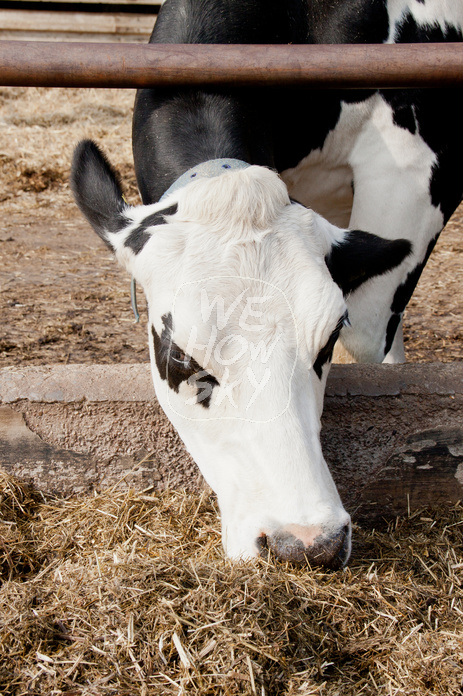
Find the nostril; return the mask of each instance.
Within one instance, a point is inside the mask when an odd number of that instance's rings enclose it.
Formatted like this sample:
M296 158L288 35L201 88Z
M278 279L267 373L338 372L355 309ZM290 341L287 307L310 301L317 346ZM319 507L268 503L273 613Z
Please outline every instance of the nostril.
M335 570L342 568L347 560L349 553L349 526L347 525L336 534L330 537L322 537L317 540L313 548L307 549L307 554L309 562L318 565Z
M264 552L268 550L267 535L263 533L256 539L256 544L258 551L259 555L264 555Z
M351 551L351 527L349 523L343 527L342 532L342 544L338 554L339 558L341 562L341 567L345 565L349 558Z
M339 532L331 537L321 540L321 545L323 549L323 556L326 561L322 564L331 569L339 569L344 566L348 559L350 551L350 525L345 525Z

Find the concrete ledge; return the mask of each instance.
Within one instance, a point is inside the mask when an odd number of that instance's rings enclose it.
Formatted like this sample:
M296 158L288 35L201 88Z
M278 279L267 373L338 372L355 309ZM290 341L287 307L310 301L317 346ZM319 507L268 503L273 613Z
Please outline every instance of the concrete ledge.
M411 394L436 395L446 395L463 394L463 363L429 363L431 364L375 365L336 365L332 366L327 383L326 396L387 396Z
M43 489L59 493L70 494L121 484L140 490L179 487L197 490L205 486L199 471L157 403L152 385L149 365L78 365L0 369L0 466ZM374 524L409 510L463 499L463 363L441 364L401 365L333 365L327 386L321 436L323 451L347 508L357 520Z
M61 365L19 368L4 368L0 370L0 402L7 404L25 399L31 402L58 403L79 402L85 400L89 402L132 402L149 401L154 398L154 393L149 364L124 364L122 365Z
M144 402L154 399L154 393L149 364L124 364L120 365L63 365L17 368L4 368L0 370L0 403L9 404L23 399L33 402L56 403L87 402ZM390 396L404 394L445 395L463 394L463 363L434 363L428 364L380 365L334 365L329 375L326 392L326 397L343 396Z

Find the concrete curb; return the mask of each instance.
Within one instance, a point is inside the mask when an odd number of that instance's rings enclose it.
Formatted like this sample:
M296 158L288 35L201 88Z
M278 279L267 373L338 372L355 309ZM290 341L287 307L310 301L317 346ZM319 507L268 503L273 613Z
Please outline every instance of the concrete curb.
M101 402L144 402L153 400L154 394L149 364L121 364L117 365L59 365L18 368L1 368L0 373L0 403L8 404L23 400L46 403ZM329 375L326 392L326 397L363 396L393 396L402 394L445 395L463 394L463 363L433 363L429 364L383 365L334 365Z
M326 392L326 396L392 396L402 394L452 395L463 394L463 363L436 363L392 365L388 364L380 365L333 365L328 380Z
M59 365L18 368L4 368L0 370L0 401L4 404L13 403L20 400L27 400L31 402L56 403L70 403L83 401L92 402L142 402L154 400L154 393L149 364L100 365Z

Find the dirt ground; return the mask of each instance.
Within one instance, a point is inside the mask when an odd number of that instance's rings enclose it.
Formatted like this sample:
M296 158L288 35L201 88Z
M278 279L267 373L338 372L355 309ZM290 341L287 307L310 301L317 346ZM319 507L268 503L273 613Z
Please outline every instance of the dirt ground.
M115 263L107 250L79 215L69 191L68 180L72 150L80 138L92 137L102 145L122 175L128 200L137 202L130 146L131 112L134 94L129 90L80 90L5 88L0 90L0 322L0 366L57 363L99 363L148 361L148 354L145 324L146 313L142 292L138 294L142 322L135 325L130 303L129 278ZM407 360L415 362L450 361L463 359L463 340L461 291L463 275L463 206L459 207L447 226L425 270L406 313L405 334Z

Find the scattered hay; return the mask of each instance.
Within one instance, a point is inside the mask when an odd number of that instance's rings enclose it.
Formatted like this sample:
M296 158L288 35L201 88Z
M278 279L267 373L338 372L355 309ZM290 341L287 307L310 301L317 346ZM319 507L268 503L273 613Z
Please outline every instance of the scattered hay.
M55 214L67 215L70 211L75 215L75 207L68 183L73 149L80 139L90 137L97 140L107 151L122 177L127 195L138 203L138 197L133 168L131 148L131 117L135 90L102 89L26 88L5 87L0 89L0 202L8 205L9 212L33 211L37 216L50 214L50 203Z
M146 495L114 490L83 499L58 500L41 494L3 473L0 478L0 562L4 582L0 592L0 693L5 694L114 694L281 695L436 694L461 694L463 667L462 541L463 531L462 507L458 505L437 516L424 512L379 531L356 529L356 554L345 572L296 569L261 560L234 565L223 558L216 507L208 497L175 492Z

